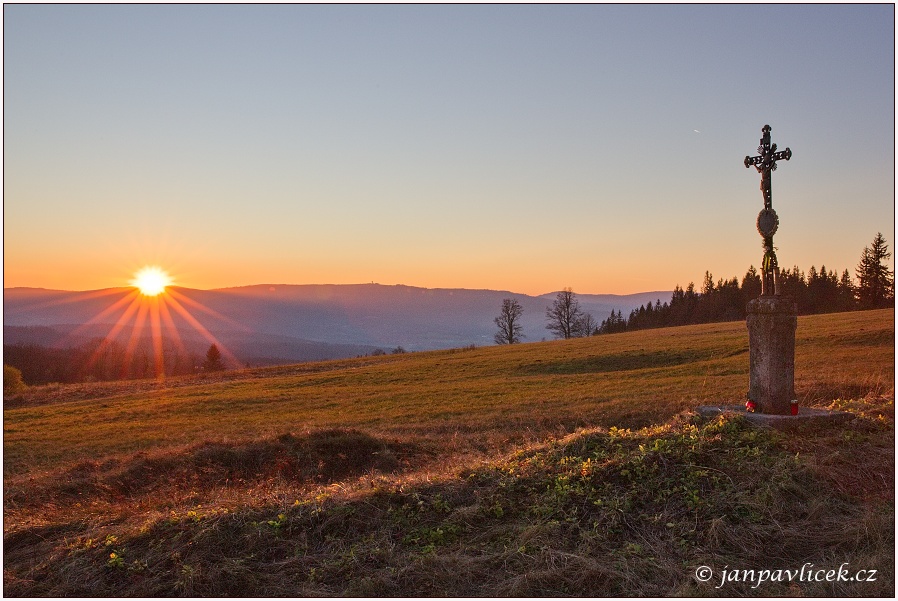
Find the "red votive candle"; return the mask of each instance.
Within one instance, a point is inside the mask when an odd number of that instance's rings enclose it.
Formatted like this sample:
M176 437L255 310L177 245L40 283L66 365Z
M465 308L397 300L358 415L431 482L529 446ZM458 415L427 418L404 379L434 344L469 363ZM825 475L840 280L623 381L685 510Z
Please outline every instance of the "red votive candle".
M791 400L790 404L791 406L791 415L794 416L798 415L798 401L796 400Z

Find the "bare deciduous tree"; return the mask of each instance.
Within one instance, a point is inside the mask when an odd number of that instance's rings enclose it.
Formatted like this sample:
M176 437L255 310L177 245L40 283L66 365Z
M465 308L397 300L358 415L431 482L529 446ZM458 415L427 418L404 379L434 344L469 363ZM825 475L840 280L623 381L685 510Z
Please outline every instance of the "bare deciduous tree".
M586 337L591 336L597 333L599 326L594 317L589 313L583 313L576 323L574 329L574 336L581 337Z
M493 320L500 330L495 334L494 339L497 344L512 344L519 343L523 337L520 319L523 313L523 308L517 300L513 299L504 299L502 305L500 315Z
M582 313L577 299L571 288L566 288L557 294L556 298L552 305L547 308L546 317L548 321L546 328L559 338L568 339L579 335L578 323L582 318Z

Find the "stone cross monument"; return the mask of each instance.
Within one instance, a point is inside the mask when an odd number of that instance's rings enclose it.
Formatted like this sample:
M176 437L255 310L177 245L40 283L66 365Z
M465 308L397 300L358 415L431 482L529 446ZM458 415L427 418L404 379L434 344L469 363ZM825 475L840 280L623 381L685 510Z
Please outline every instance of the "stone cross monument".
M770 125L764 125L758 150L759 156L752 157L746 156L743 162L746 168L754 166L761 175L761 187L764 204L755 224L763 240L764 255L762 262L762 292L760 297L749 302L747 306L747 325L749 332L750 380L747 408L761 413L777 415L795 415L797 410L794 388L794 358L797 306L792 299L781 295L780 276L772 237L779 227L779 220L772 206L772 172L777 169L776 160L789 160L793 154L789 148L779 152L776 145L770 142Z

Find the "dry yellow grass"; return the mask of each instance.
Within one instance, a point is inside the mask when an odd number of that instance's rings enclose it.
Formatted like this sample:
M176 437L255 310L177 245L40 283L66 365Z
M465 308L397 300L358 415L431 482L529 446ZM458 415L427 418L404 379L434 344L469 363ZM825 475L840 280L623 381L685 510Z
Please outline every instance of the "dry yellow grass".
M4 412L5 582L7 594L249 594L620 594L621 571L599 566L629 553L647 561L638 538L659 536L645 511L668 512L673 528L686 528L689 498L670 492L683 509L633 507L625 520L636 528L617 537L576 528L577 545L551 543L566 527L556 516L596 487L545 499L541 488L569 481L564 444L591 449L574 455L581 463L591 457L607 429L674 424L644 431L635 447L624 434L614 465L642 461L638 445L662 445L654 461L677 466L688 451L677 442L690 437L712 450L701 460L714 470L784 479L766 492L732 473L715 481L681 468L632 481L618 471L602 472L602 479L649 490L690 485L713 498L702 536L680 536L692 551L677 552L677 561L697 561L705 551L716 561L740 557L711 514L746 511L717 496L715 486L738 498L788 498L790 477L807 481L801 503L819 503L869 529L893 521L894 451L894 310L802 317L797 332L796 387L801 404L844 407L859 414L855 424L841 432L759 440L775 460L770 466L741 451L747 430L737 425L719 434L671 418L702 403L743 403L748 381L747 333L742 322L645 331L567 341L390 356L228 373L218 378L45 387L7 401ZM695 585L684 567L662 562L664 574L640 594L716 594ZM514 492L507 481L486 476L480 489L465 475L523 469L533 486ZM856 530L840 530L812 512L801 528L823 527L823 538L856 537ZM874 545L858 542L850 557L875 560L889 548L888 536ZM468 588L452 588L443 580L459 570L484 581ZM264 559L268 548L303 550L305 560ZM308 539L326 523L325 534L345 537L346 545ZM511 509L521 503L547 508L545 517ZM279 589L265 569L288 576L291 587ZM825 540L820 547L836 558L839 541ZM526 466L507 454L536 453ZM349 561L344 555L363 551L376 557ZM720 462L716 453L736 453L733 465ZM564 443L553 443L579 428L590 428ZM745 531L750 538L770 526L760 523ZM820 587L800 589L807 594L833 594ZM882 594L883 587L843 591ZM764 549L755 548L741 559L756 559ZM573 578L578 565L592 577ZM791 589L767 589L767 594L791 594ZM497 561L508 574L496 579ZM602 511L588 519L609 519Z
M4 467L7 474L51 468L60 463L189 444L208 439L243 439L332 427L364 428L395 435L520 435L527 432L536 438L586 425L637 427L663 422L676 413L707 403L743 403L747 384L747 336L744 323L734 322L523 345L422 353L233 372L218 378L182 378L163 384L148 382L43 387L57 402L41 406L41 389L32 393L28 406L4 411ZM797 336L796 389L802 405L826 404L835 398L850 398L894 388L893 311L874 311L800 318ZM68 394L78 400L64 402Z

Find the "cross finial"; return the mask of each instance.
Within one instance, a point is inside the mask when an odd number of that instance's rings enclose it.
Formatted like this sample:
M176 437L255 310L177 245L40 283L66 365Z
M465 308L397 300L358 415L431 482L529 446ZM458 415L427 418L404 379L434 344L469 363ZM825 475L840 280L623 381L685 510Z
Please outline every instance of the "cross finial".
M762 129L762 136L758 150L759 156L752 157L746 156L744 160L744 164L746 168L754 166L762 176L761 185L761 189L764 199L764 205L765 209L772 209L772 191L771 172L776 170L777 166L776 161L782 159L789 161L793 153L788 147L783 151L777 153L777 145L770 142L770 133L772 129L769 125L765 125Z
M762 128L762 135L758 149L759 156L752 157L746 156L743 162L746 168L754 166L761 175L761 189L764 201L764 206L757 219L757 228L763 239L763 247L765 252L762 262L762 295L767 295L773 292L779 295L779 273L775 251L773 244L773 235L777 231L779 223L778 217L772 206L772 173L777 167L776 161L783 159L789 161L792 155L791 149L787 148L783 151L777 152L777 145L770 142L770 133L772 129L768 124Z

